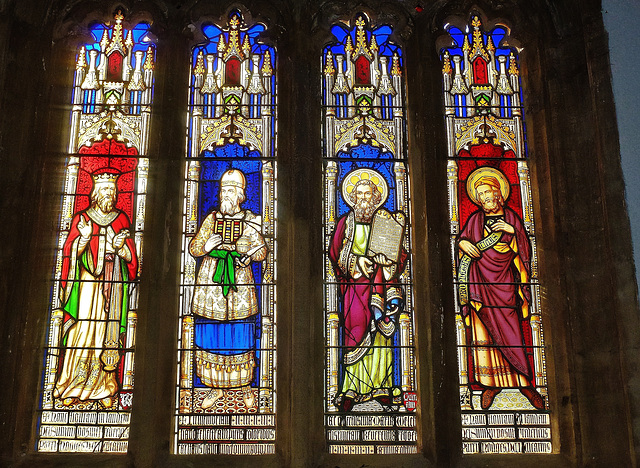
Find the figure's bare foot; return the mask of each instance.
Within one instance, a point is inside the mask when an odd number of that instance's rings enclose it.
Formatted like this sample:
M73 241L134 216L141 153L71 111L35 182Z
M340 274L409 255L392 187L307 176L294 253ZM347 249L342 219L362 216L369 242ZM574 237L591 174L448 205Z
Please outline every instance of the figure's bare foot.
M219 389L212 389L205 397L201 405L201 409L207 409L213 406L215 402L224 396L223 390L218 388Z
M78 401L77 398L73 397L69 397L71 398L66 398L62 400L62 404L67 407L72 405L76 403Z
M243 400L247 408L247 409L252 408L255 404L255 396L253 392L249 386L244 389L243 394Z

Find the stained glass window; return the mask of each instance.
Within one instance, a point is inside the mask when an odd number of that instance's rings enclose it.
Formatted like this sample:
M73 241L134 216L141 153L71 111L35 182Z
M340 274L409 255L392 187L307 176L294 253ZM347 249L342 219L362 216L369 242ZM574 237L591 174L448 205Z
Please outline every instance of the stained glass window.
M517 51L505 41L508 30L500 25L486 33L478 16L472 16L470 27L464 31L454 26L447 27L453 45L442 50L446 126L449 138L449 156L447 170L455 294L463 448L463 453L550 453L552 449L538 277L536 242L523 116L522 96Z
M393 29L388 25L374 25L365 14L357 14L353 21L334 25L331 30L335 39L323 51L324 176L325 304L325 425L329 453L348 454L392 454L417 452L414 327L411 271L409 183L406 151L403 66L403 52L390 38Z
M201 29L207 41L193 48L190 88L188 142L185 175L184 228L182 243L182 261L179 347L174 450L177 454L274 454L276 396L275 387L276 289L276 102L275 49L260 38L265 26L259 23L246 24L241 12L232 11L226 25L205 24Z
M146 186L149 163L146 157L152 99L155 47L151 41L148 24L141 23L125 29L123 14L117 13L111 23L94 25L91 29L94 41L85 44L78 50L72 96L72 108L69 126L70 135L61 210L43 380L43 387L38 418L37 450L43 452L126 452L134 381L134 355L139 276L141 268Z

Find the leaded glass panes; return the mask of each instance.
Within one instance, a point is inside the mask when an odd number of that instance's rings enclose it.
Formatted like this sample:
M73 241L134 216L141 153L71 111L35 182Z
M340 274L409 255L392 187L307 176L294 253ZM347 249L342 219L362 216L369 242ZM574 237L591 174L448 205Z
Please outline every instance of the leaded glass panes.
M450 24L447 29L453 45L442 50L446 126L449 138L448 180L451 238L456 305L456 317L463 444L463 453L548 453L552 451L543 337L540 307L535 228L532 211L517 50L505 43L506 28L499 26L488 32L484 31L479 18L473 15L470 27L463 31Z
M138 285L142 256L146 185L149 162L146 157L152 97L155 47L151 41L148 24L141 23L126 30L122 14L118 13L110 24L95 24L91 29L94 41L83 45L78 52L72 96L69 143L56 256L55 278L53 284L42 393L38 418L37 450L43 452L127 452L134 375L134 353L138 303Z
M204 24L201 29L207 41L193 48L190 84L188 142L185 170L185 185L178 367L174 452L180 454L274 454L276 395L275 391L276 285L276 104L275 49L260 38L265 28L261 23L247 24L239 11L231 11L226 25Z
M358 14L351 22L336 24L331 29L335 40L323 50L324 182L325 300L325 427L329 452L341 454L392 454L416 452L416 395L413 305L412 293L408 175L405 129L403 58L402 50L389 39L393 29L387 25L373 25L365 14Z

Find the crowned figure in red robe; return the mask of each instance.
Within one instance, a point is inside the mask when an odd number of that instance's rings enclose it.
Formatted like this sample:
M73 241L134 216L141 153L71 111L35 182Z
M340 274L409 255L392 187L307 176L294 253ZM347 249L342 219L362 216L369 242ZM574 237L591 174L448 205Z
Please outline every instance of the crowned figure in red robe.
M118 367L126 329L128 310L129 282L137 276L138 262L134 241L130 235L130 221L125 213L116 208L118 171L108 168L94 172L90 207L74 215L69 233L63 247L63 260L61 280L61 301L63 305L62 351L53 397L60 399L66 407L79 401L98 400L107 409L115 403L119 387Z

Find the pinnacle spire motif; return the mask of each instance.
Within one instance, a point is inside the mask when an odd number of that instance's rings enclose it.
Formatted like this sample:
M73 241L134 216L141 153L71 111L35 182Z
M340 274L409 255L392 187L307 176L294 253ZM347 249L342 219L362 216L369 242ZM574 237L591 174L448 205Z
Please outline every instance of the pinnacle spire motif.
M115 15L116 24L114 25L111 40L108 45L105 53L108 57L112 52L116 51L120 52L122 55L126 55L128 50L125 44L124 33L122 23L124 17L120 11Z
M366 56L369 60L373 59L367 43L366 33L364 30L365 22L361 15L355 22L357 29L356 34L355 57L362 55Z
M202 49L198 54L193 72L194 75L204 75L205 71L204 59L204 55Z
M191 84L197 92L194 96L194 100L199 105L198 118L216 119L222 116L233 117L233 129L226 131L228 138L240 138L247 137L236 118L252 119L256 116L272 115L274 102L267 104L272 98L275 82L273 78L275 62L274 49L260 41L258 33L264 30L263 24L247 25L238 10L232 11L225 26L218 25L215 35L208 36L208 43L198 46L192 71ZM258 139L254 147L259 148L263 143ZM216 141L226 141L225 137Z
M251 46L249 42L249 36L245 34L243 42L242 50L245 56L248 57L251 51Z
M452 73L452 69L451 64L450 55L448 51L445 51L443 61L443 67L442 71L444 75L445 74L451 75Z
M376 37L375 35L372 35L370 43L370 51L374 53L378 51L378 46L377 42Z
M491 36L489 36L487 42L487 46L486 48L488 52L492 54L494 53L496 49L492 39Z
M144 81L142 67L143 69L142 59L143 61L144 52L138 50L135 54L136 61L134 70L133 75L127 87L131 91L142 91L146 88ZM147 56L147 60L150 58Z
M337 73L333 89L330 91L334 94L345 94L349 92L349 87L345 76L343 70L343 66L344 56L338 55L336 58L338 66L337 69Z
M215 57L211 54L207 54L206 58L207 64L206 76L204 82L200 91L203 94L210 94L219 92L219 88L217 82L217 78L215 73L213 64L214 64Z
M349 23L343 23L338 26L345 32L335 35L338 43L328 44L325 48L323 59L323 76L326 96L336 96L336 100L327 105L327 113L343 119L358 115L367 119L379 119L388 120L400 117L403 103L402 66L401 49L388 39L392 30L390 25L375 25L365 13L357 13Z
M474 29L473 32L473 44L472 49L470 55L471 59L477 56L482 56L486 61L490 61L491 59L488 53L483 40L483 36L482 32L480 28L481 24L480 20L478 16L474 16L472 23ZM466 35L465 38L466 41Z
M271 56L270 51L267 50L265 53L263 66L261 71L262 71L263 76L272 76L273 72L273 69L271 63Z
M326 58L326 62L324 70L324 74L329 75L334 75L336 71L334 67L333 58L331 51L330 50L327 54Z
M134 34L134 29L125 29L123 24L124 16L120 10L114 16L115 21L111 25L103 24L96 27L95 31L101 31L101 36L99 41L82 46L78 55L76 63L77 77L80 89L102 91L92 99L96 100L94 109L99 109L98 105L105 104L111 106L130 102L132 92L147 93L145 97L139 96L134 98L139 101L143 100L150 101L151 97L147 91L152 87L154 63L154 48L145 34L139 35ZM141 23L135 28L140 34L149 29L149 24ZM134 52L134 47L139 48Z
M106 49L109 43L109 37L107 29L104 29L101 41L100 42L100 47L102 51L106 51Z
M239 30L240 20L239 15L233 15L229 21L230 32L229 33L229 40L223 57L225 61L234 55L238 57L241 61L245 58L240 42Z
M519 72L515 56L513 52L511 52L509 58L509 63L510 63L508 71L509 74L514 76L518 76Z
M132 30L129 30L126 41L125 40L125 45L128 51L129 50L130 50L134 43L133 40L133 35Z
M446 105L451 109L458 105L470 109L470 115L493 115L497 117L519 115L520 91L518 73L517 52L504 41L506 27L498 26L493 31L484 31L479 16L473 15L470 19L470 24L463 36L458 36L462 31L452 26L455 46L443 50L441 56L445 95L446 99L458 96L460 97L454 106L453 100Z
M347 34L347 38L345 46L345 51L348 53L352 53L354 49L352 43L351 36Z
M391 71L393 76L401 76L402 72L401 71L399 57L397 52L394 52L393 58L392 69Z
M496 87L496 92L503 95L509 95L513 94L513 90L511 87L509 79L507 75L506 66L507 56L498 56L499 66L498 79Z
M224 35L220 35L220 37L217 46L217 51L220 53L224 53L224 52L226 49L226 45L224 37Z
M243 51L243 47L240 43L240 18L238 14L234 14L229 21L229 42L226 47L224 55L224 59L225 61L235 55L237 57L241 60L244 60L246 57Z
M147 50L146 57L143 67L144 70L153 70L154 68L153 48L150 45Z
M395 96L397 93L389 77L388 72L388 57L383 56L380 57L381 71L380 84L378 89L379 95L388 95Z
M76 69L83 69L87 67L86 56L86 51L85 46L82 46L78 54L78 56L76 64Z

